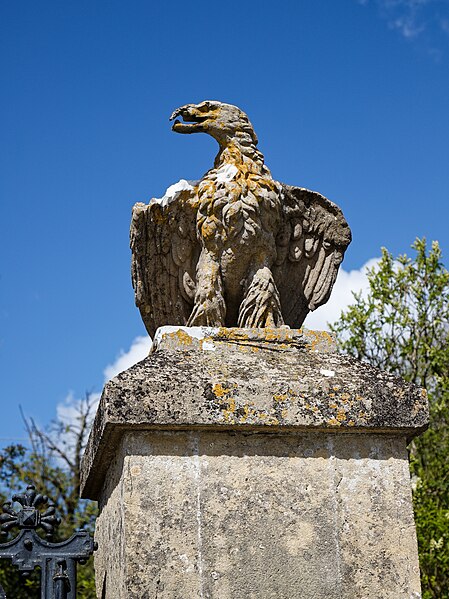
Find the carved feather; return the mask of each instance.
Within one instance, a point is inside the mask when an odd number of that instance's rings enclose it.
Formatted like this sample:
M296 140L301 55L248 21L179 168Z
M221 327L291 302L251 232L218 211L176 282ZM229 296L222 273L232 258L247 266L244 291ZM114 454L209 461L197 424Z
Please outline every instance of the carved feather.
M192 190L184 190L172 201L165 205L153 201L147 205L139 203L134 206L130 233L132 256L132 280L135 293L135 302L139 309L147 331L152 337L161 322L184 325L192 309L195 290L195 271L200 251L200 247L196 237L196 213L192 201L196 192Z
M351 231L340 209L321 194L302 188L282 185L282 202L284 223L276 239L277 249L276 265L273 269L273 275L281 297L282 312L286 323L293 327L300 327L308 312L314 310L326 302L330 295L342 257L351 240Z

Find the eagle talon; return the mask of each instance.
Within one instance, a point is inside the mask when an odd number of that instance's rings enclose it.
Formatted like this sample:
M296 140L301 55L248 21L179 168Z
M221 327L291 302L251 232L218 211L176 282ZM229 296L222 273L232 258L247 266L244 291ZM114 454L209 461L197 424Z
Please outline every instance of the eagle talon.
M190 317L187 322L187 326L224 326L225 310L224 301L218 303L214 300L207 300L195 306Z

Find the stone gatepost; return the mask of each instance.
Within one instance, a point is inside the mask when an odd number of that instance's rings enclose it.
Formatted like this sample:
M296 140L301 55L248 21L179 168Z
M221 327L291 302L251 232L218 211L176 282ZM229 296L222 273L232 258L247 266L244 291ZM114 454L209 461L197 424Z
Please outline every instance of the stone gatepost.
M413 599L420 597L419 570L408 466L407 443L428 426L426 393L404 381L334 351L333 340L327 333L286 329L224 329L165 327L159 330L150 356L106 384L83 462L83 497L99 500L100 511L95 532L99 547L95 560L98 596L107 599Z

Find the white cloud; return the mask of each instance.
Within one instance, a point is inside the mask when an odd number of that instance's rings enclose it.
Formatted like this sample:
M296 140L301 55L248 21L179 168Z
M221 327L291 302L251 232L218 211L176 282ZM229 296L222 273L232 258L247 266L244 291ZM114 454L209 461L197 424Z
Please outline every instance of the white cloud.
M146 357L147 357L151 347L151 338L148 336L144 337L140 336L134 339L129 350L125 352L122 349L114 362L106 366L104 372L105 382L109 380Z
M431 35L431 31L435 31L435 25L445 31L445 23L448 4L447 0L374 0L370 3L369 0L356 0L358 4L365 6L372 4L376 5L381 17L385 19L389 27L398 31L405 39L416 39L427 30L429 35Z
M99 393L88 393L83 399L77 398L71 390L62 402L59 402L56 407L56 420L45 430L42 429L48 440L52 442L57 449L53 449L53 457L58 465L62 467L67 467L67 460L73 460L75 456L77 444L81 440L83 445L87 442L87 438L97 409L101 394Z
M70 391L63 401L57 404L56 410L57 420L67 425L75 423L80 413L80 408L81 402L86 401L75 397L73 391ZM100 399L101 393L89 393L89 399L95 409L91 410L95 413L96 408Z
M380 258L372 258L367 262L358 270L347 271L340 269L330 300L327 303L308 315L304 324L306 328L318 330L329 330L328 324L334 323L339 317L342 311L355 301L352 292L359 292L366 293L369 287L366 273L367 269L375 266L378 262Z
M106 366L103 372L105 383L116 375L130 367L147 356L151 346L151 338L139 336L133 340L128 351L121 350L115 360ZM65 425L72 426L77 424L82 408L82 404L85 400L76 397L71 390L63 401L59 402L56 407L56 412L57 420ZM102 393L89 393L89 401L92 405L91 415L94 416Z
M389 28L398 30L405 38L409 39L414 38L424 31L425 27L425 18L423 14L423 9L433 0L379 0L383 15L387 20Z

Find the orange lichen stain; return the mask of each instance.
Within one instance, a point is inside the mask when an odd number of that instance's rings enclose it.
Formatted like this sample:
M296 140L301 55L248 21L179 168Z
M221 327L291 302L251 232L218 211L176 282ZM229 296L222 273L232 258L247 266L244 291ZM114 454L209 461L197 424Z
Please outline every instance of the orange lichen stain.
M199 348L202 352L203 349L203 345L206 343L209 344L212 342L212 338L210 337L205 337L207 338L199 339Z
M248 333L243 332L241 329L230 328L224 327L220 327L217 334L214 336L214 340L217 340L225 342L228 341L232 342L233 341L239 341L241 342L248 341Z
M335 393L329 393L329 397L335 398L333 397L335 397Z
M341 426L341 422L335 418L334 418L327 420L327 424L331 426Z
M337 404L333 403L328 405L330 406L329 407L332 409L337 409Z
M326 343L333 346L334 342L333 337L329 333L325 331L309 331L309 335L313 338L310 341L310 348L312 351L316 351L317 347L323 343Z
M221 383L215 383L212 388L212 390L214 394L217 398L221 398L225 396L230 394L233 389L234 388L227 387Z
M340 409L338 412L336 417L338 421L342 422L346 420L346 413L344 410Z
M283 402L287 401L288 397L288 395L286 394L274 394L273 397L273 401L278 402Z
M244 419L246 421L248 417L252 416L255 414L255 410L251 409L249 405L245 404L243 408L244 412L242 419Z
M247 353L251 352L251 346L250 348L246 347L243 345L237 345L236 347L237 351L241 352L242 353Z
M228 408L224 410L223 411L223 417L225 421L225 422L234 423L235 421L234 415L235 413L236 407L236 403L234 397L230 397L228 401Z
M356 423L352 420L351 420L346 424L349 426L354 426L355 424Z
M271 416L270 417L267 413L266 418L266 423L269 425L278 425L279 423L279 422L278 418Z
M164 338L166 334L169 338L176 339L178 344L182 346L191 346L193 341L191 336L188 333L181 329L176 330L178 331L172 333L164 334Z
M340 386L339 385L335 385L334 387L333 385L333 389L334 391L338 391L340 390Z
M362 396L358 395L356 395L355 400L361 402L365 401L364 400L364 398Z
M268 328L266 329L265 330L265 340L268 341L275 341L279 339L279 333L273 329Z

